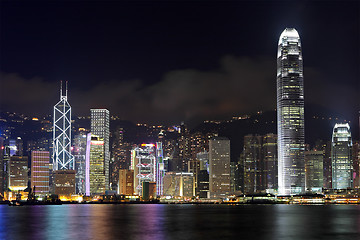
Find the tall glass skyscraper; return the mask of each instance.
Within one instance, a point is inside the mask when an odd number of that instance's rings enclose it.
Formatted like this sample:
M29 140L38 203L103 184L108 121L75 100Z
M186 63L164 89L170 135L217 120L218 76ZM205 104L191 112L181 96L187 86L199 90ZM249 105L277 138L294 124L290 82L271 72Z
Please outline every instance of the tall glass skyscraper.
M106 182L104 164L104 140L98 136L88 133L87 137L85 172L85 192L87 196L98 194L104 194L106 189L105 182Z
M229 195L231 189L230 188L230 139L223 137L216 137L209 140L209 189L211 198L220 198Z
M332 140L331 157L332 155L332 189L344 189L353 187L353 179L352 150L352 143L350 127L348 123L344 124L335 124L333 131Z
M304 149L305 142L304 133L304 98L303 75L303 66L302 51L299 34L294 28L286 28L282 33L279 39L278 45L277 64L277 115L278 137L278 193L282 195L295 194L305 191L305 172Z
M105 190L109 190L109 177L110 177L109 173L110 155L109 147L110 125L110 115L108 110L106 109L91 109L91 133L98 136L103 139L104 143L104 160L105 186Z

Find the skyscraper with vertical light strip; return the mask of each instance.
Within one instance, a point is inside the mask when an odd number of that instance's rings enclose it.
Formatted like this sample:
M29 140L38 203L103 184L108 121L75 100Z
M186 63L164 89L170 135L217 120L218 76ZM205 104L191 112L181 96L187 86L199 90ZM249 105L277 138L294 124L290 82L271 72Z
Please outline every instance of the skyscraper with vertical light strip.
M304 149L305 145L304 128L304 95L303 72L303 68L302 49L299 34L294 28L286 28L282 33L279 39L278 45L277 62L277 115L278 137L278 194L283 195L296 194L305 191L305 172Z
M110 177L109 173L110 155L109 147L110 127L110 115L109 110L105 109L91 109L91 132L92 134L97 136L102 139L103 139L104 143L103 145L104 149L104 163L105 185L105 190L109 190L109 177Z

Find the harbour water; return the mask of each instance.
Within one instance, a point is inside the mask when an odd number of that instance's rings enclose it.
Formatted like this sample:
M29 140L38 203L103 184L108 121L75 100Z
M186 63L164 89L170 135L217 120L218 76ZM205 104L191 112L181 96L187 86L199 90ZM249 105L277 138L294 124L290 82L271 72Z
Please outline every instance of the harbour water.
M158 204L108 205L75 204L68 205L30 206L12 207L5 205L0 205L0 239L32 239L36 240L49 239L98 239L143 240L222 239L303 239L307 240L316 239L360 239L360 205L196 205L178 204L174 205Z

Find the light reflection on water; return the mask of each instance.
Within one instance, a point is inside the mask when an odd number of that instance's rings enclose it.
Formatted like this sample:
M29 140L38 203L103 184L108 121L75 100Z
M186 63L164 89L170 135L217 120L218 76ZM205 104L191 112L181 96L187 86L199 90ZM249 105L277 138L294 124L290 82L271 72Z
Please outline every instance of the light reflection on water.
M135 205L75 205L10 207L6 205L0 205L0 239L28 239L32 240L53 239L110 239L143 240L222 239L304 239L308 240L317 239L360 239L360 206L354 205L328 205L310 206L288 205L242 205L238 206L216 205L169 205L137 204Z

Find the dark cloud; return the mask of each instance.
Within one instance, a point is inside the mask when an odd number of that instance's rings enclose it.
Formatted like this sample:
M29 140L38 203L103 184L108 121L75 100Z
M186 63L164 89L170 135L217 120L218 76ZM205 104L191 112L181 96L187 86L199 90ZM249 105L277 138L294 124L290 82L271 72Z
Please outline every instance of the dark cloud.
M275 89L273 72L274 62L265 57L253 58L226 56L221 59L219 69L215 71L201 71L193 69L188 69L172 71L165 74L162 80L151 86L144 85L140 80L118 81L101 81L91 89L86 91L79 89L71 89L71 83L69 83L69 101L73 108L74 114L84 115L89 113L91 107L108 108L114 113L125 119L143 122L160 122L165 123L169 122L190 121L195 119L214 118L222 118L251 111L271 109L275 107ZM7 109L12 109L30 114L47 114L59 96L59 84L47 82L40 78L25 79L16 74L9 74L1 73L2 88L10 91L3 91L1 98L2 106ZM14 92L19 93L19 97L14 98Z
M181 121L192 122L207 119L221 119L262 110L262 111L271 110L276 107L276 60L269 57L236 57L229 55L221 59L218 69L211 71L201 71L194 69L186 69L170 71L164 75L162 80L152 85L146 85L140 79L135 80L119 81L115 80L107 81L103 80L89 90L85 90L81 88L72 89L69 82L69 101L72 106L74 115L89 115L89 108L108 108L113 115L117 115L123 119L138 122L161 123L177 123ZM1 100L2 109L18 111L27 114L52 114L52 106L59 100L59 83L48 82L40 78L25 79L16 74L1 73ZM342 112L356 101L358 90L342 84L327 81L327 77L315 69L305 67L305 98L307 103L321 105Z

